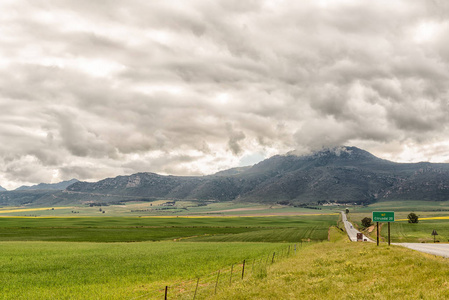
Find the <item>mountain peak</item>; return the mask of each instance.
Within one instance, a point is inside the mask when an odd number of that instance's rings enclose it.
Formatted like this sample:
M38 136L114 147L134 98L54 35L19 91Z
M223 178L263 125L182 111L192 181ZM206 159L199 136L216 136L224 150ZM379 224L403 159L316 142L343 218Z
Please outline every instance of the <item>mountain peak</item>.
M3 191L8 191L6 189L1 186L0 187L0 192Z
M353 159L373 159L377 158L377 157L366 151L352 146L339 146L337 147L325 148L312 154L311 156L315 158L321 157L324 156L333 156L342 158Z
M312 160L321 160L325 159L328 160L330 159L362 161L371 160L382 160L368 152L359 148L351 146L336 146L334 147L326 147L308 154L297 153L299 151L292 151L285 154L288 156L296 156L301 159Z

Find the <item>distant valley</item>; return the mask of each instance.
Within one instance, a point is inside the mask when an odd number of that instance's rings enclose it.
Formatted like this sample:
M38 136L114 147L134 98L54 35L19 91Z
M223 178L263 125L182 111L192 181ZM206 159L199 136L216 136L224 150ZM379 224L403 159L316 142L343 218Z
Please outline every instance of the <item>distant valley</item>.
M105 179L94 183L76 181L63 183L57 186L41 184L33 188L21 188L16 191L0 191L0 205L8 206L29 204L38 205L70 205L88 203L117 203L136 200L150 201L155 199L235 201L257 203L277 203L296 205L327 202L369 204L377 201L400 200L429 200L438 201L449 200L449 164L437 163L397 163L381 159L365 151L355 147L340 147L333 149L327 149L305 156L298 156L291 153L272 157L250 167L230 169L206 176L165 176L152 173L142 173Z

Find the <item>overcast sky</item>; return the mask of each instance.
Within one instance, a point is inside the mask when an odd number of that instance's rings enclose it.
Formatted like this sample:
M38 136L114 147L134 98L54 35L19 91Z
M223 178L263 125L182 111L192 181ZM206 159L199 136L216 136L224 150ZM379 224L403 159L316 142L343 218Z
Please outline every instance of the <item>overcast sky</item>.
M449 1L387 1L317 0L311 1L265 0L180 1L159 0L68 0L46 1L0 0L0 185L8 189L41 182L57 182L74 178L89 181L144 171L176 175L209 174L223 169L255 163L265 158L297 149L299 153L336 145L357 146L383 158L401 162L418 161L449 162Z

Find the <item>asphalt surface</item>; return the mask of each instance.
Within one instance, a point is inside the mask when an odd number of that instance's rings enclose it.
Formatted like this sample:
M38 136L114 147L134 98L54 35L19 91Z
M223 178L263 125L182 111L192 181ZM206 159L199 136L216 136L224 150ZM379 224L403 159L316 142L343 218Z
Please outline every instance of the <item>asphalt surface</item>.
M435 255L446 257L449 257L449 244L442 244L434 243L436 244L415 243L395 243L395 245L398 245L406 247L411 249L430 254Z
M343 212L341 212L342 216L342 220L343 220L346 231L350 240L356 242L357 240L357 233L361 233L359 231L354 228L352 224L348 221L345 213ZM364 235L363 236L363 241L368 241L373 242L369 238Z

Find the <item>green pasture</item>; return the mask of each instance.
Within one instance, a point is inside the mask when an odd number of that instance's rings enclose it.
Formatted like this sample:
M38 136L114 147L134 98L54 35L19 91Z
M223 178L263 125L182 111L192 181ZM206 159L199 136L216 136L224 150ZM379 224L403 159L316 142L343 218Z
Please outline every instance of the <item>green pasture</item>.
M155 292L172 283L204 276L212 272L243 260L264 256L278 250L286 245L271 243L194 243L172 242L112 243L38 242L0 242L0 299L130 299Z
M217 235L209 237L196 237L189 240L191 241L203 241L226 242L257 242L261 241L270 242L287 242L294 243L299 241L314 240L327 240L328 236L328 227L320 226L311 226L313 227L301 228L303 230L298 230L298 228L285 228L269 229L239 233L237 234Z
M391 223L391 241L400 243L403 242L433 242L434 238L431 234L433 230L436 230L438 234L435 239L440 242L447 243L449 242L449 220L422 220L415 224L408 223L407 221L403 221ZM384 224L381 229L381 235L385 240L388 236L388 231L387 226L388 225Z
M339 215L323 215L321 216L296 216L274 217L158 218L79 217L75 218L0 218L0 294L2 299L132 299L137 297L150 298L161 291L167 285L173 286L199 277L214 281L210 274L224 268L230 273L230 266L245 260L253 263L265 264L272 259L273 253L286 253L287 242L297 243L302 249L302 242L327 240L329 227L337 222ZM240 264L235 268L242 268Z
M192 239L199 238L203 241L276 242L297 242L302 239L321 240L327 240L327 231L330 226L335 224L338 219L339 215L323 215L321 216L254 217L180 218L117 218L33 218L0 218L0 241L56 241L91 242L121 242L154 241L181 239Z
M394 211L400 213L399 216L407 214L411 212L424 212L428 215L434 215L445 214L449 215L449 201L382 201L375 203L368 206L360 206L348 207L351 213L367 213L369 214L373 211Z

